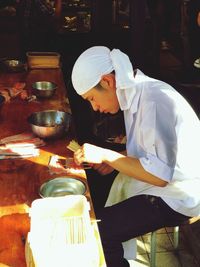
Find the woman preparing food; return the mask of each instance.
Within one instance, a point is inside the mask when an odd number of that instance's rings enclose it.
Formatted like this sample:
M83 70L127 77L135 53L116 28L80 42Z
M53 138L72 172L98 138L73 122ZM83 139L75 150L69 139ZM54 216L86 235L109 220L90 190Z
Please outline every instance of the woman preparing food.
M74 160L79 165L85 162L89 163L103 175L115 169L119 172L112 185L105 208L96 211L97 218L101 220L99 225L106 261L108 267L118 267L133 266L131 261L127 261L124 257L122 242L166 226L173 226L178 225L189 217L200 215L200 197L199 193L200 179L200 167L198 156L200 149L200 125L198 117L184 98L173 88L164 82L148 77L138 69L134 70L128 56L118 49L110 51L107 47L97 46L88 49L79 56L74 65L72 72L72 80L73 86L77 93L90 102L94 111L115 114L119 109L123 111L126 130L126 155L87 143L74 152Z

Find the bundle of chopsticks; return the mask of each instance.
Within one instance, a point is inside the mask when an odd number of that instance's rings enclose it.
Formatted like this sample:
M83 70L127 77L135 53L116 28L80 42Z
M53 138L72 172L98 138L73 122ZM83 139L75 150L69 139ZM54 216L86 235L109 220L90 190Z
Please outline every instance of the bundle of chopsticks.
M76 152L80 147L80 146L75 140L71 140L68 146L66 147L73 152Z
M87 227L88 227L86 222L84 216L72 216L70 217L66 217L65 220L65 224L64 222L65 227L66 241L67 244L82 244L86 242L87 231Z
M7 159L24 158L37 156L39 155L39 151L38 147L45 145L44 141L41 139L36 137L31 133L22 133L10 136L0 139L0 159Z
M81 147L75 140L71 140L68 146L66 147L73 152L75 152ZM92 168L90 164L86 162L83 162L82 165L84 169L91 169Z

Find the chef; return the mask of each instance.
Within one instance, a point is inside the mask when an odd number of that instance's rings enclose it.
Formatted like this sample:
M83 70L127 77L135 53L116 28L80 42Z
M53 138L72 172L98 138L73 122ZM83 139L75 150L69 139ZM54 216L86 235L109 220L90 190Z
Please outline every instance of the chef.
M119 172L112 185L105 207L96 211L97 218L101 220L99 228L106 260L108 267L124 267L133 266L133 261L125 259L122 243L136 237L166 226L176 226L189 218L200 214L200 167L198 155L200 151L200 126L199 119L190 105L174 88L165 82L148 77L139 69L134 69L127 55L118 49L111 50L103 46L94 46L83 52L75 62L72 72L72 81L74 89L84 99L90 102L93 110L98 112L114 114L121 110L124 115L126 134L126 153L121 153L105 148L86 143L74 153L74 159L77 164L88 162L103 175L114 169Z

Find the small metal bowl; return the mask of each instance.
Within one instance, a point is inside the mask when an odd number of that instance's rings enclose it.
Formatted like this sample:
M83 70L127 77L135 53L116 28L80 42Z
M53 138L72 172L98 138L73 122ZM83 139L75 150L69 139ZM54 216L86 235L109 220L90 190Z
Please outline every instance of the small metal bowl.
M36 95L36 97L41 98L48 98L52 96L55 92L57 88L57 84L53 82L45 81L39 81L32 84L32 90L34 95Z
M66 112L53 110L47 110L43 111L37 112L31 114L28 118L28 121L34 134L41 138L48 139L53 139L61 137L61 136L69 130L71 119L71 114Z
M13 72L17 72L24 71L25 69L25 64L21 61L17 59L9 59L2 61L2 62L5 68L9 71Z
M68 195L84 195L86 192L86 185L80 180L75 178L67 177L57 177L57 178L50 180L41 185L40 189L39 190L39 195L44 198L47 197L58 197Z

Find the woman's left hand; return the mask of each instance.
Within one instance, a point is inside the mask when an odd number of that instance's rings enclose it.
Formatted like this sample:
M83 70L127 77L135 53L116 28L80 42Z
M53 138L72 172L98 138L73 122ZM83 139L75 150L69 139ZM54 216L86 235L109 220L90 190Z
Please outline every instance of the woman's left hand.
M103 162L104 158L104 149L100 147L86 143L84 145L74 153L74 159L75 163L79 165L83 163L84 162L91 163L100 164Z

